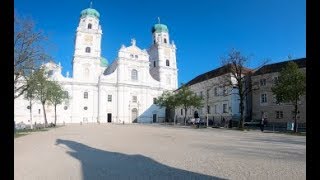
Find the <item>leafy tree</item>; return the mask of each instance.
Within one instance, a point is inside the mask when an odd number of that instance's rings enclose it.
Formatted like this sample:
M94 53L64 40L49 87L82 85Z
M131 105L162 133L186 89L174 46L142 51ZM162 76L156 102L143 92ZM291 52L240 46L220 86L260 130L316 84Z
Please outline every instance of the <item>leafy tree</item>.
M28 100L29 102L30 119L31 130L32 128L33 130L33 126L32 119L33 121L32 114L32 110L33 102L35 98L36 94L36 88L35 90L36 84L36 79L34 75L32 73L29 78L27 80L27 86L30 88L27 88L24 94L24 99Z
M182 86L178 91L176 95L175 101L176 100L177 101L177 105L180 106L182 106L185 111L184 122L186 126L186 119L187 109L191 107L200 108L202 105L202 98L198 96L192 91L190 89L188 86L182 85Z
M300 71L298 66L297 64L293 62L289 62L286 66L286 67L282 69L274 87L271 88L272 92L276 95L277 102L288 102L293 104L294 108L294 131L296 132L298 131L297 126L298 103L298 102L305 93L306 89L306 82L304 73Z
M27 79L33 70L37 70L43 62L48 61L49 57L45 52L44 48L44 43L47 38L42 31L36 31L34 28L34 23L32 20L19 17L15 12L14 19L14 99L20 96L26 91L28 87L28 83L21 83L21 80Z
M171 92L167 91L165 91L161 96L157 98L155 104L159 105L161 109L162 108L164 107L171 110L175 110L178 105L178 103L176 99L176 95ZM176 115L175 117L174 115L174 125L175 123Z
M50 97L50 93L51 83L48 79L43 68L40 68L40 69L36 71L32 74L32 79L37 83L34 83L32 84L35 91L35 98L41 102L43 109L44 114L45 126L46 127L48 123L47 124L47 119L46 114L45 105Z
M50 88L49 87L48 95L48 99L49 103L53 105L54 106L55 118L54 125L56 125L57 116L56 113L56 109L57 105L64 103L62 102L67 102L69 98L67 93L66 93L58 82L54 81L50 81L48 84Z

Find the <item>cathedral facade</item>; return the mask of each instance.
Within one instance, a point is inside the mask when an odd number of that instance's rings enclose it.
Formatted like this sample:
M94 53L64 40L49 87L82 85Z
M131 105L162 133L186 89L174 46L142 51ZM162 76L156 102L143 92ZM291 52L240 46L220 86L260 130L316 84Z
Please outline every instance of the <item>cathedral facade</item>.
M142 123L161 122L165 119L165 108L159 108L153 101L165 91L172 91L178 88L178 72L176 60L176 46L172 40L170 44L169 32L167 26L159 23L154 25L151 31L152 35L151 44L148 49L141 49L136 44L136 40L132 38L130 46L121 45L117 56L110 65L107 60L101 56L101 47L102 31L99 21L100 15L98 11L92 8L88 8L81 11L79 24L76 30L75 47L72 63L73 73L71 78L68 73L65 77L61 73L62 65L51 62L45 64L49 77L54 80L59 82L69 96L69 102L61 104L57 108L57 123L94 123L98 122L105 123L111 122L118 123L131 123L138 122ZM22 97L15 99L15 122L18 123L22 121L27 124L44 122L42 106L37 101L32 107L32 122L30 122L29 102ZM54 121L54 111L52 106L47 105L46 110L49 123Z

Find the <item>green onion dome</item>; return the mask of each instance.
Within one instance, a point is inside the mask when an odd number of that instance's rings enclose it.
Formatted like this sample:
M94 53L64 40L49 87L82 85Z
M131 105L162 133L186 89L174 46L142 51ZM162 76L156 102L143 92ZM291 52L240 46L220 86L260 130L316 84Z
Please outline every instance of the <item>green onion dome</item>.
M152 28L152 33L156 32L157 33L164 32L168 32L168 29L166 25L162 24L155 24Z
M98 18L100 17L100 15L98 11L92 8L88 8L86 9L85 9L81 11L81 18L86 16L90 16Z

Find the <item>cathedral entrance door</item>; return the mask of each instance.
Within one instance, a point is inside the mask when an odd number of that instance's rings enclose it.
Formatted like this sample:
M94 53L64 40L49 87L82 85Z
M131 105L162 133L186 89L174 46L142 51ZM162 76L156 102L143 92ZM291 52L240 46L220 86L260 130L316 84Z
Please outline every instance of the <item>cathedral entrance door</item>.
M133 109L132 110L132 123L137 123L138 113L137 109L135 108Z
M110 123L112 122L112 115L113 114L109 113L107 115L107 122Z

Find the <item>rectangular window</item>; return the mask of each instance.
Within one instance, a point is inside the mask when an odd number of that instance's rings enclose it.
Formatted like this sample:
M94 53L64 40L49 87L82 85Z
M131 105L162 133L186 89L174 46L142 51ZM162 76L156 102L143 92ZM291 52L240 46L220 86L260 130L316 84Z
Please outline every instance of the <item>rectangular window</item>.
M88 92L84 92L84 99L88 99Z
M108 102L112 102L112 95L108 95Z
M156 100L158 99L154 98L153 99L153 104L156 104Z
M213 106L215 107L215 114L217 114L217 105Z
M135 103L137 102L137 96L132 96L132 102Z
M276 119L282 119L283 117L283 111L276 111Z
M223 113L227 113L227 104L223 104Z
M207 98L209 98L210 90L208 88L207 92L207 96L206 94Z
M218 96L218 88L216 86L214 89L214 95L217 96Z
M183 109L181 109L181 115L183 115Z
M224 85L223 92L224 96L228 95L228 88L225 86Z
M210 114L210 106L207 106L207 113Z
M267 94L263 93L265 94L261 94L261 103L267 103Z
M154 67L156 67L156 61L154 61Z
M203 99L203 92L201 90L200 95L201 99Z
M266 79L260 79L260 86L265 86L266 84Z

